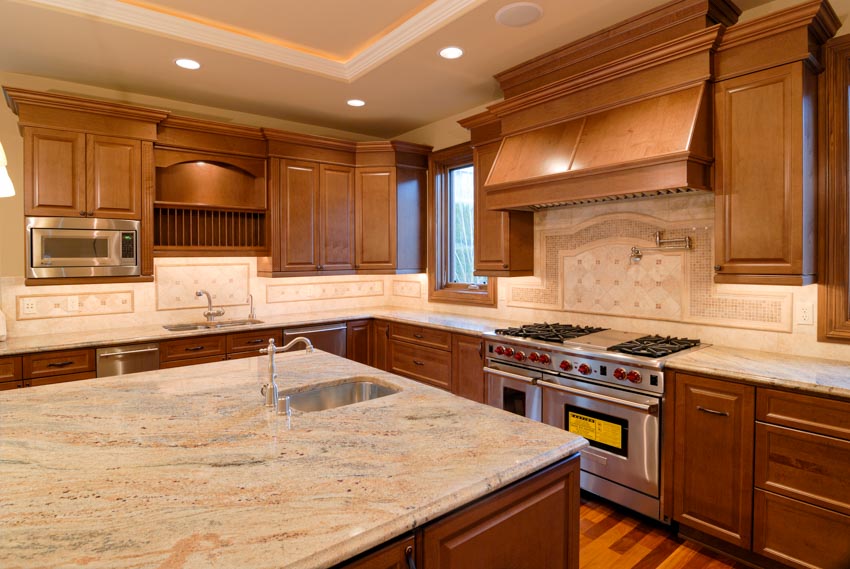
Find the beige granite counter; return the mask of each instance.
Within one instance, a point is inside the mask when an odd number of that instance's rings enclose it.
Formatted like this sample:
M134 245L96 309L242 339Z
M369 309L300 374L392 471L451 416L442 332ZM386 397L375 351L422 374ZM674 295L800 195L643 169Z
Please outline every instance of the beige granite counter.
M264 408L258 390L267 369L262 357L3 392L0 401L0 565L6 569L75 567L100 568L327 568L579 451L587 443L575 435L327 354L296 352L278 356L282 393L357 375L369 375L402 391L380 399L316 413L294 413L290 421Z
M850 362L804 357L768 352L713 346L670 358L665 368L676 370L750 382L759 385L770 386L835 397L850 399Z

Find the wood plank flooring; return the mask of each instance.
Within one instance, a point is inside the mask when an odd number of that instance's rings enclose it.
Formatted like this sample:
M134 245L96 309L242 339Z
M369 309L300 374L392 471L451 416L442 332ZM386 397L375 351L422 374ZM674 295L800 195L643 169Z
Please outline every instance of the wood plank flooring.
M747 569L748 566L699 545L677 538L668 527L637 515L582 492L580 524L580 569Z

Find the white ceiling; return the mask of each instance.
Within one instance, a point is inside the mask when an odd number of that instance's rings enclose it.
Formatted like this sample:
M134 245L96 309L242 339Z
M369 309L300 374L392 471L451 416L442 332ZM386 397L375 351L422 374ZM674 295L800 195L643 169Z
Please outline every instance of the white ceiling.
M0 0L0 71L35 75L325 126L389 139L418 127L501 97L493 74L663 3L668 0L536 0L545 13L541 20L524 28L506 28L495 21L494 14L511 0L99 0ZM448 45L461 46L467 55L456 61L441 60L437 50ZM177 57L191 57L203 63L201 70L190 73L172 64ZM366 99L367 106L356 109L345 105L347 98ZM768 0L741 0L742 8L765 4Z

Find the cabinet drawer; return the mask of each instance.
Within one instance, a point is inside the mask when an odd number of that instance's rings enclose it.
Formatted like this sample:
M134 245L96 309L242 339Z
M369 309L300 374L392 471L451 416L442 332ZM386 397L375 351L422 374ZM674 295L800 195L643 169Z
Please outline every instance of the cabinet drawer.
M226 337L223 335L189 338L177 340L173 340L160 343L160 363L163 363L185 359L222 355L226 354Z
M13 389L22 388L25 386L24 382L19 380L20 381L6 381L0 382L0 391L13 390Z
M94 379L96 376L96 371L91 371L87 372L77 373L71 374L50 376L35 378L25 382L27 387L35 387L59 383L60 383L90 379Z
M226 341L228 354L239 352L256 352L260 349L267 346L270 338L274 339L277 346L282 346L282 334L280 330L264 330L257 331L229 334Z
M54 352L47 352L27 355L23 356L23 364L24 378L27 379L87 372L93 372L95 368L95 351L90 349L69 350Z
M391 345L391 366L389 371L447 390L451 390L451 353L435 349L392 340Z
M850 468L850 442L834 438L761 423L756 424L755 485L760 488L850 515L850 484L847 479Z
M0 359L0 382L18 380L22 379L22 362L21 357L4 357Z
M758 420L771 423L850 440L850 403L824 398L767 389L758 389L756 415Z
M177 359L170 361L160 363L160 369L165 369L209 363L225 361L228 357L222 353L221 355L183 359Z
M391 323L391 338L408 341L416 343L420 345L447 350L451 350L451 334L445 331L421 326L395 323Z
M754 526L753 551L796 568L846 569L850 553L850 517L757 489L754 496Z

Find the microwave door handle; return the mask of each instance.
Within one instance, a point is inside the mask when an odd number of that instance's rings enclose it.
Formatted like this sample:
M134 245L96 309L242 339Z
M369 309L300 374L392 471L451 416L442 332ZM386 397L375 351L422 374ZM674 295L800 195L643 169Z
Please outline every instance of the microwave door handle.
M533 385L534 385L534 378L529 377L500 370L485 366L483 369L484 372L516 380Z
M568 387L542 380L541 384L548 388L567 393L619 405L630 408L636 409L647 413L654 414L658 408L657 404L648 405L592 392Z

